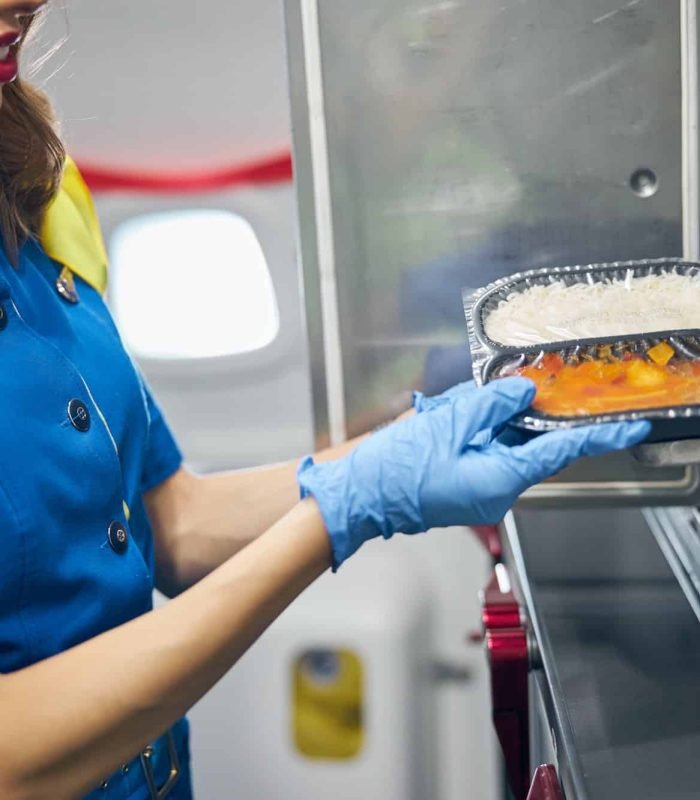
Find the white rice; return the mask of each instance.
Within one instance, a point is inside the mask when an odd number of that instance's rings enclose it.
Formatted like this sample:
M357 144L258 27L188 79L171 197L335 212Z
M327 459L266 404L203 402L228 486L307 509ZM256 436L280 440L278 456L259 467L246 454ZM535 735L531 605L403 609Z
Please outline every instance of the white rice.
M527 345L549 343L558 341L646 333L657 331L700 328L700 276L694 277L672 273L635 277L630 272L626 279L594 283L580 283L568 285L561 281L546 285L535 285L522 292L514 292L501 302L485 319L485 331L491 340L504 345Z

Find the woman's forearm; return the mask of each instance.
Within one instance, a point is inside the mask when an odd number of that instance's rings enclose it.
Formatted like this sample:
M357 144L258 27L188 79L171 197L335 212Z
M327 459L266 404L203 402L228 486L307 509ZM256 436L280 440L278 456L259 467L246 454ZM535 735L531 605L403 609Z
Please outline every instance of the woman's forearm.
M7 800L31 800L50 796L58 800L82 795L136 754L171 725L222 676L292 600L330 565L330 547L319 510L313 501L303 501L242 552L167 605L55 657L18 672L0 677L0 795Z
M145 497L153 526L157 558L157 584L159 589L171 597L193 585L272 526L299 501L299 490L296 478L297 461L274 466L197 477L183 468ZM318 463L339 458L351 451L362 439L354 439L340 446L323 451L313 456Z

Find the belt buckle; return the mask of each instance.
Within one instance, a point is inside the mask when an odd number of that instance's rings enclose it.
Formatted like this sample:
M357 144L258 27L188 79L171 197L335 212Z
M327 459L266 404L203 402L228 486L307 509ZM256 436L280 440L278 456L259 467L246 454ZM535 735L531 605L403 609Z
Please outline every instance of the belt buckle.
M150 796L150 800L165 800L168 794L175 785L180 775L180 766L174 738L172 730L169 730L165 736L170 763L170 768L169 775L165 783L161 788L157 787L152 760L155 752L152 746L147 747L140 755L140 760L145 777Z

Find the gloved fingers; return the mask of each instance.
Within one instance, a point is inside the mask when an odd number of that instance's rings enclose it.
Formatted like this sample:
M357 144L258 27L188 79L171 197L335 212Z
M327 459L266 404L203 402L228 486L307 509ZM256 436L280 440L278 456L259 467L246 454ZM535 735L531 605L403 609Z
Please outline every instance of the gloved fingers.
M464 397L456 398L451 409L454 417L456 443L460 449L465 448L479 431L489 428L496 428L528 408L535 396L535 385L525 378L512 377L497 380Z
M506 423L498 428L494 433L494 440L504 446L510 448L523 445L532 440L537 434L524 430L520 429Z
M468 450L483 450L492 446L494 442L494 432L490 429L484 429L476 434L468 444Z
M544 434L525 444L510 449L512 464L517 470L526 485L534 485L556 474L581 457L602 455L611 452L628 448L643 441L649 434L652 425L647 421L605 424L581 427Z
M458 384L438 395L428 397L422 393L417 391L413 393L413 406L417 413L421 413L425 411L429 411L435 408L448 403L461 396L465 396L477 389L476 384L472 381Z
M529 441L537 435L531 432L519 429L507 422L490 429L485 429L479 432L470 443L470 447L477 446L483 447L487 445L501 445L505 448L508 448L524 444Z

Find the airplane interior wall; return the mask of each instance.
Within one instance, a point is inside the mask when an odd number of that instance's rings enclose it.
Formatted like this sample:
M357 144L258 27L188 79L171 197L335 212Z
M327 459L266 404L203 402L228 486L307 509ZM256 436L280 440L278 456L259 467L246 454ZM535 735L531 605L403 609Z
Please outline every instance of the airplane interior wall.
M199 800L320 800L332 796L338 800L490 800L498 796L497 764L488 714L488 687L483 653L466 642L467 633L480 622L476 590L485 580L489 560L466 531L446 531L433 536L370 544L339 576L326 576L273 625L246 657L192 712L195 786ZM166 411L190 465L202 470L244 467L298 457L311 450L314 438L309 352L297 249L294 184L284 180L262 185L238 185L198 192L132 189L94 193L110 255L110 302L117 311L127 299L145 309L147 327L115 314L125 336L136 343L134 355ZM126 4L117 0L65 0L55 3L31 53L36 58L64 39L37 74L55 103L69 150L81 166L154 175L196 175L282 156L291 149L283 8L280 0L155 0ZM304 755L292 739L296 708L292 693L301 656L307 679L333 680L307 670L329 664L346 652L357 658L362 670L362 747L354 757L342 759ZM193 212L226 212L229 222L246 221L260 244L274 293L269 317L278 324L273 339L258 349L235 348L242 331L230 327L219 285L244 287L251 280L238 243L220 248L221 270L197 263L197 236L219 220ZM194 226L185 249L195 254L182 264L166 239L158 242L141 276L132 274L117 245L126 236L166 220ZM158 343L139 337L161 326L187 326L195 339L216 323L231 334L231 345L218 357L154 357ZM216 305L223 319L208 315ZM202 337L202 353L213 344Z

